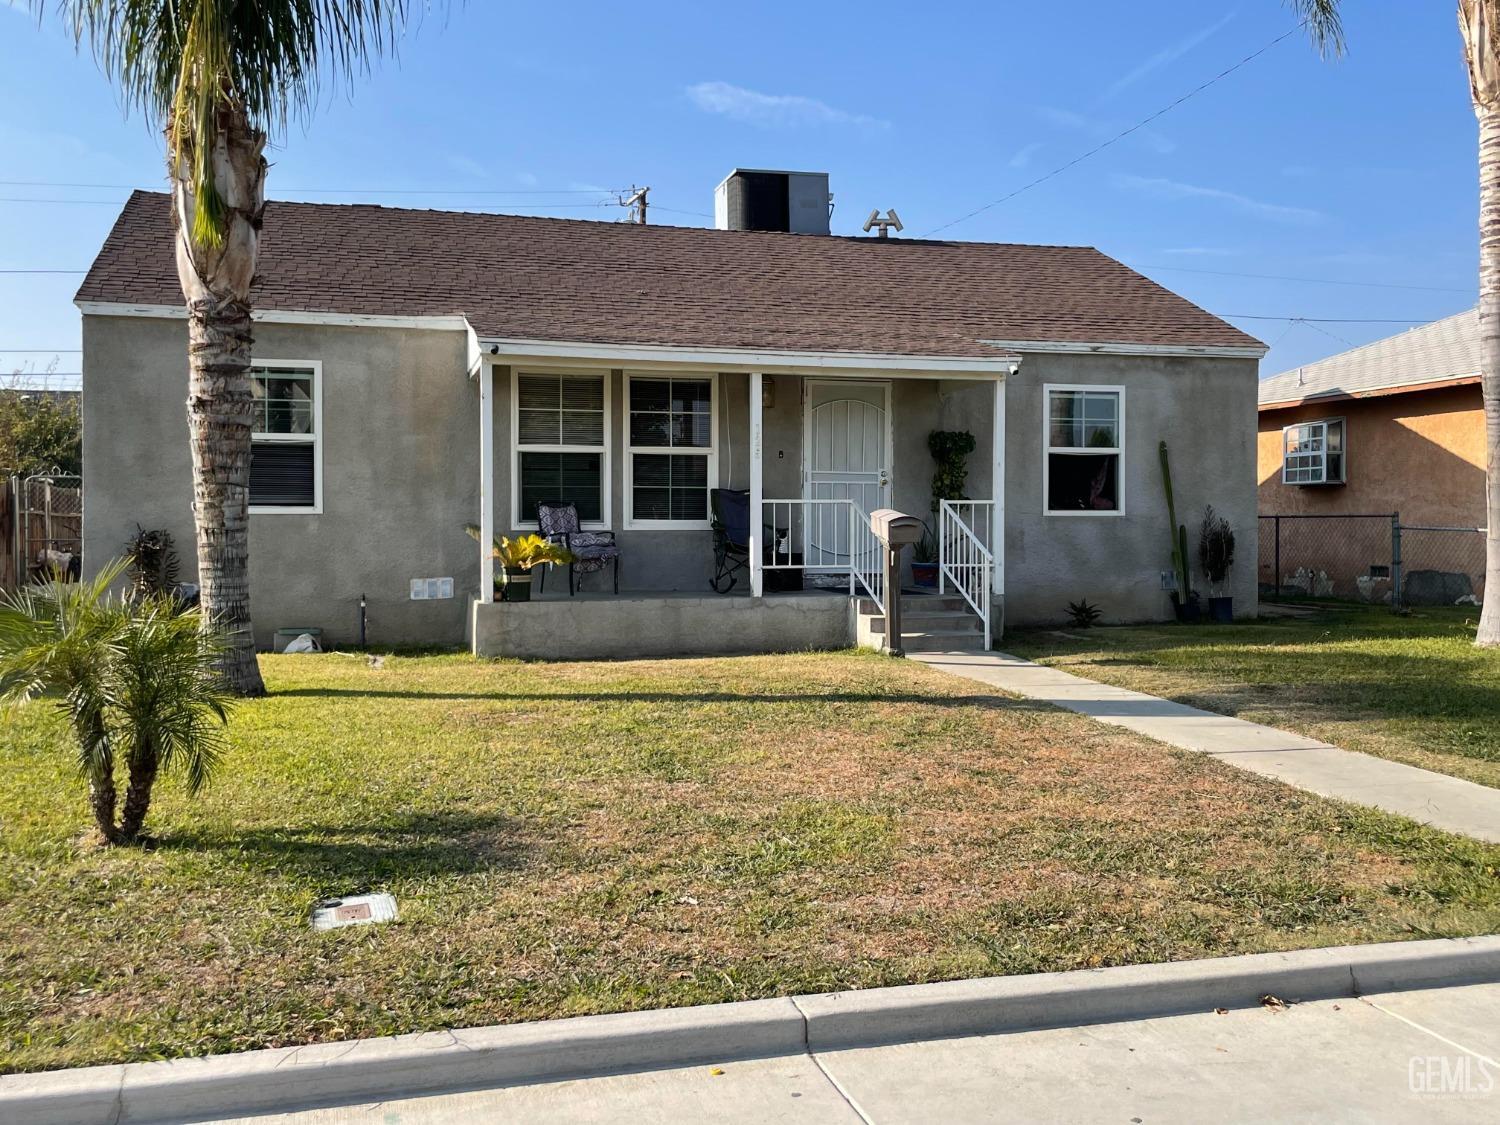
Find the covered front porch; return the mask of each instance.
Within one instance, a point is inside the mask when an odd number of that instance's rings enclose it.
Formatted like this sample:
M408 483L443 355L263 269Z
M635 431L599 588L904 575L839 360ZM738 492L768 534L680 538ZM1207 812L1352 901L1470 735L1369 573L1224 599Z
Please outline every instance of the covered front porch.
M578 531L611 542L616 556L597 569L580 565L570 594L567 570L554 567L526 604L476 597L469 626L476 654L552 659L696 655L846 647L873 630L860 628L860 609L882 617L890 607L887 589L911 583L910 550L893 587L870 513L893 508L926 520L945 592L962 596L987 641L1003 590L1004 381L1015 360L802 354L689 353L685 349L542 345L513 341L482 341L475 369L480 405L480 543L538 531L539 505L572 507ZM935 430L967 430L975 435L967 492L982 499L933 505L928 434ZM480 592L495 589L496 560L481 546Z

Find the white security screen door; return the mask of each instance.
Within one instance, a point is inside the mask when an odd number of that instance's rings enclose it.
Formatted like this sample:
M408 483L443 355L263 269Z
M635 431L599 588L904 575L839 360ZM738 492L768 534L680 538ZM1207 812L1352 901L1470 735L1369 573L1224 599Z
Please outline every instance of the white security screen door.
M889 505L891 460L889 383L842 380L808 380L804 422L805 499L814 500L851 500L866 513ZM845 569L849 560L849 517L847 505L809 505L806 566Z

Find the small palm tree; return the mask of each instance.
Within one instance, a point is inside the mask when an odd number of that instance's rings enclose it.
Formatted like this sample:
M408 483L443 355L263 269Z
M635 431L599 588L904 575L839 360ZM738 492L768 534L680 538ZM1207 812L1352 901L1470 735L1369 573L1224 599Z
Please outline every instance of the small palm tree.
M91 810L102 837L114 845L139 840L156 778L164 768L181 771L192 794L207 780L219 760L230 695L219 669L224 639L195 611L180 614L169 597L153 595L126 602L109 593L124 567L116 562L85 584L52 583L29 587L0 599L0 704L17 705L48 698L66 716L75 738L78 769L88 784ZM118 821L116 766L123 760L129 785Z
M165 128L177 269L188 312L189 426L193 465L198 574L203 608L227 633L223 672L240 695L264 694L251 632L248 573L248 502L252 392L247 370L252 354L251 292L263 215L268 131L284 125L291 111L309 112L315 105L320 77L351 76L392 45L406 22L408 0L57 0L55 6L80 46L86 43L107 76L119 85L127 103ZM40 18L49 0L29 0Z

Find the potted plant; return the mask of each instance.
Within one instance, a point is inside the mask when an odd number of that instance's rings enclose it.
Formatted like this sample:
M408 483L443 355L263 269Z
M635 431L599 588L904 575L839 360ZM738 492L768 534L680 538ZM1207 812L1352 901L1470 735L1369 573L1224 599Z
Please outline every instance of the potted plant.
M1201 569L1209 581L1208 607L1210 619L1217 623L1231 623L1233 619L1233 597L1222 593L1223 587L1234 561L1235 537L1230 523L1216 512L1211 505L1205 508L1199 541L1199 560Z
M500 564L495 577L495 600L510 603L530 601L532 571L536 566L544 564L567 565L574 558L567 549L532 532L517 538L497 537L492 544L492 555ZM479 539L479 528L474 525L466 525L465 530L474 538Z
M930 526L924 521L923 532L920 540L913 548L911 567L912 581L918 588L936 588L938 581L938 546Z

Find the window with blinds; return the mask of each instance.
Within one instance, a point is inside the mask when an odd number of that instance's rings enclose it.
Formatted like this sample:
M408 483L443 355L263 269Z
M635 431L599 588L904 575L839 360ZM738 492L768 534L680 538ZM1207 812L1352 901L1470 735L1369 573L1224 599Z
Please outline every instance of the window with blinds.
M526 525L536 523L538 503L575 504L582 522L607 523L604 489L608 438L605 374L537 374L520 372L514 376L515 426L514 434L516 523Z
M267 361L254 363L249 371L254 401L252 427L249 501L253 510L315 511L320 505L319 410L319 364L281 364Z

